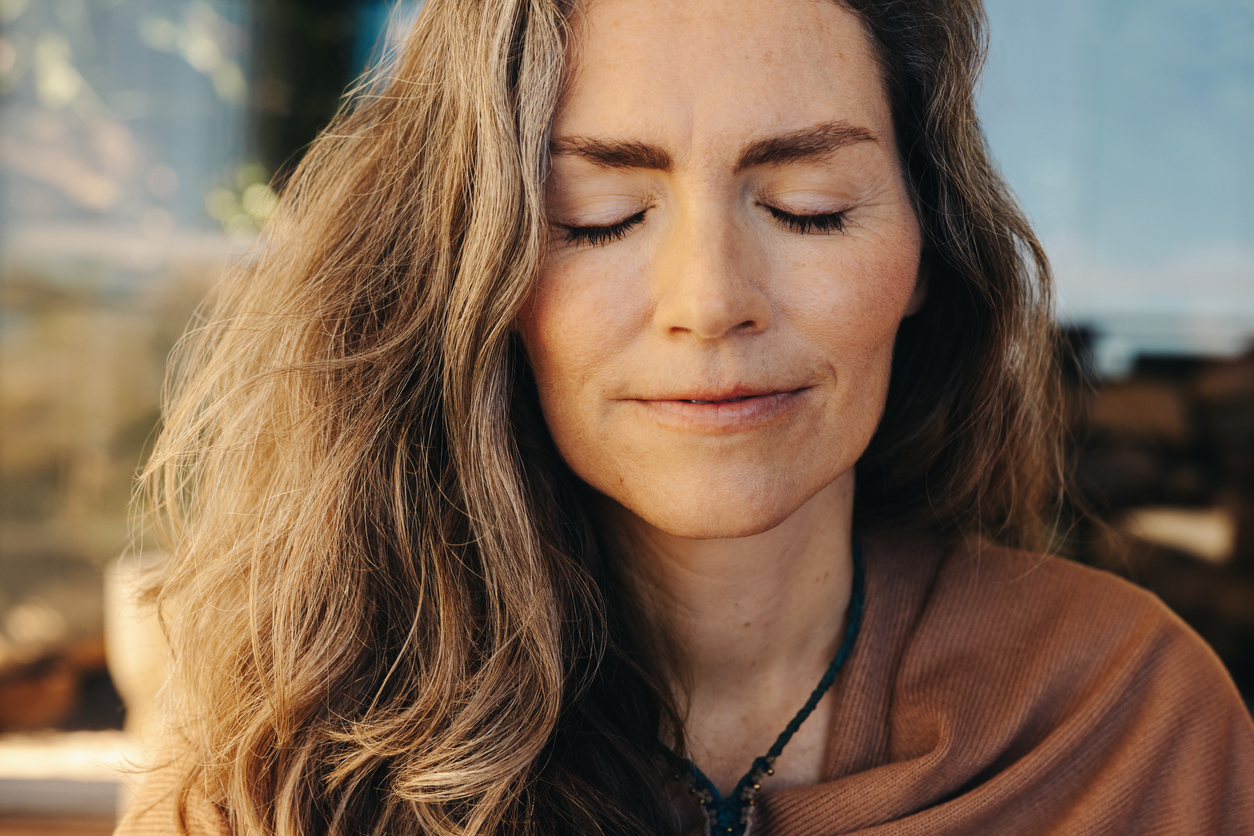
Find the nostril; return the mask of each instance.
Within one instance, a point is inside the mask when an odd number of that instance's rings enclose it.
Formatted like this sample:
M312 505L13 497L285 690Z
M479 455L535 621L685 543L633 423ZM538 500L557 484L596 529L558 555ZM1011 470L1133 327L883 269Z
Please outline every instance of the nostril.
M704 340L734 335L744 337L759 333L768 327L772 317L771 307L761 288L730 270L686 270L669 279L661 289L652 313L655 327L673 336L688 334Z

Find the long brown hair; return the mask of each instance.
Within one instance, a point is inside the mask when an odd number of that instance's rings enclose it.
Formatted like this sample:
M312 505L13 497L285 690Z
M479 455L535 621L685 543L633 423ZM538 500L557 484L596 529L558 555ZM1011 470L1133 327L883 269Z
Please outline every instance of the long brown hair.
M651 660L649 632L605 554L584 487L567 471L548 438L512 325L539 263L545 239L542 198L549 126L562 88L569 8L558 0L428 0L398 57L357 93L311 149L285 188L257 258L224 280L174 362L162 434L143 479L172 555L156 593L175 653L169 707L184 752L180 793L203 792L224 809L238 834L649 834L675 831L656 742L660 735L682 741L682 726ZM1050 398L1047 273L1041 251L988 161L971 104L983 24L978 3L949 0L848 0L876 41L927 243L930 300L901 331L886 417L859 469L859 514L944 534L997 532L1010 541L1033 542L1054 477L1055 422Z
M888 522L953 535L980 535L1014 546L1043 549L1052 541L1051 513L1061 509L1063 482L1061 383L1056 366L1058 343L1052 320L1052 283L1045 253L991 161L974 108L974 94L986 47L983 9L980 0L840 0L861 16L875 42L889 97L900 156L924 236L929 300L899 331L887 403L877 433L858 465L857 513L865 525Z

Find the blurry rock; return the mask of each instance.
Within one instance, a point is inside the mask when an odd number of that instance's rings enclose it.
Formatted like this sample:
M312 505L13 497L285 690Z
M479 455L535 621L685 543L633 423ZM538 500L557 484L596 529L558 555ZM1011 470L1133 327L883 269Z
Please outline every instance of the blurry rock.
M1236 535L1236 517L1230 509L1219 507L1198 509L1173 507L1136 508L1125 513L1119 525L1129 533L1145 541L1185 552L1209 563L1223 565L1233 558Z
M1254 357L1247 357L1237 361L1226 363L1217 363L1200 376L1196 384L1202 424L1209 444L1225 477L1248 494L1254 494Z
M19 537L4 542L9 548L0 563L0 679L9 671L46 659L80 653L78 649L103 647L103 623L102 582L100 570L85 560L34 548L25 550Z
M1154 451L1140 446L1120 445L1092 446L1081 452L1076 465L1075 480L1078 488L1099 508L1116 509L1154 501L1159 493L1165 475L1161 457Z
M1244 494L1236 504L1236 527L1233 563L1233 569L1254 577L1254 495Z
M28 665L11 668L0 678L0 732L26 731L54 727L71 713L77 701L79 690L79 673L62 659L52 658Z
M1089 415L1090 428L1094 435L1129 441L1150 441L1178 447L1188 444L1192 438L1191 423L1187 399L1178 387L1163 383L1151 382L1130 382L1123 384L1111 385L1097 391L1092 398Z
M1248 355L1240 359L1224 363L1216 363L1199 375L1196 386L1199 397L1213 401L1239 401L1254 402L1254 355Z
M34 530L25 533L8 525L2 530L4 551L0 564L0 732L25 731L57 727L106 728L119 725L122 718L118 699L107 679L100 679L105 670L101 572L91 562L67 552L47 549L49 538Z
M1170 504L1191 506L1205 504L1213 498L1214 482L1213 475L1193 461L1176 463L1167 470L1162 479L1162 495L1164 500Z

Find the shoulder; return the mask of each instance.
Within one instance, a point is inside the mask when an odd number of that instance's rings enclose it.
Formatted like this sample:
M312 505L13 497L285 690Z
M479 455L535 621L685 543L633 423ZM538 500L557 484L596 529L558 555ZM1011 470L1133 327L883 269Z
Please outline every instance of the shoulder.
M763 832L793 836L830 836L837 821L842 833L946 836L991 833L1007 836L1232 836L1254 832L1254 724L1221 663L1203 642L1154 596L1110 574L1049 557L974 544L951 548L924 537L880 535L865 540L866 595L862 631L834 692L837 721L829 755L828 781L762 797Z
M878 541L868 562L868 587L908 611L907 647L954 665L950 653L968 657L977 650L998 669L1019 670L1033 679L1112 667L1179 666L1216 674L1227 683L1223 666L1207 645L1153 594L1112 574L1057 557L1005 549L979 541L947 546L925 538L897 538Z
M134 792L113 836L230 836L231 831L223 811L209 800L204 792L194 785L188 787L186 792L180 791L180 785L189 769L189 762L181 745L172 745L167 741L153 756L156 767L139 775L134 783Z
M1074 676L1083 671L1108 670L1115 661L1120 668L1180 664L1225 675L1221 664L1201 639L1154 595L1112 574L1052 556L1004 549L978 541L949 546L924 536L874 537L866 550L868 602L882 622L892 622L900 650L923 667L961 669L978 656L983 672L1017 672L1024 679L1037 681L1055 676Z
M1090 820L1144 821L1143 828L1100 832L1222 833L1225 828L1159 828L1163 822L1184 816L1195 822L1234 816L1254 826L1254 725L1223 665L1206 644L1155 596L1109 573L1048 556L1005 550L979 542L948 549L933 547L931 559L913 575L919 602L904 646L895 684L893 759L936 753L937 735L954 735L949 757L965 762L965 774L990 776L1014 772L1050 782L1052 796L1074 800L1105 785L1102 804L1057 811L1079 833Z
M1113 574L1052 556L1003 549L979 542L955 546L941 557L927 603L929 615L957 628L953 640L973 641L1010 654L1013 662L1017 651L1031 650L1032 662L1063 653L1073 666L1105 665L1117 660L1127 663L1185 656L1200 666L1223 670L1216 657L1194 632L1153 594Z
M1108 701L1110 711L1126 712L1130 705L1192 706L1194 716L1210 705L1245 710L1222 663L1204 641L1153 594L1112 574L1055 557L1008 550L976 542L941 551L909 644L916 659L920 672L942 662L952 670L967 671L1003 698L1023 700L1059 713L1100 709Z

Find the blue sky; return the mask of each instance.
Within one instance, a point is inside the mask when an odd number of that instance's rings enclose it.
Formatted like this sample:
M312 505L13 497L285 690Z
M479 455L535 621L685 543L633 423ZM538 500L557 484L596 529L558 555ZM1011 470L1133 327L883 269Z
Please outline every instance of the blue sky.
M994 154L1056 261L1060 291L1067 308L1079 318L1140 311L1161 315L1182 311L1248 319L1254 328L1254 3L1249 0L985 0L990 23L990 54L980 98L982 119Z

